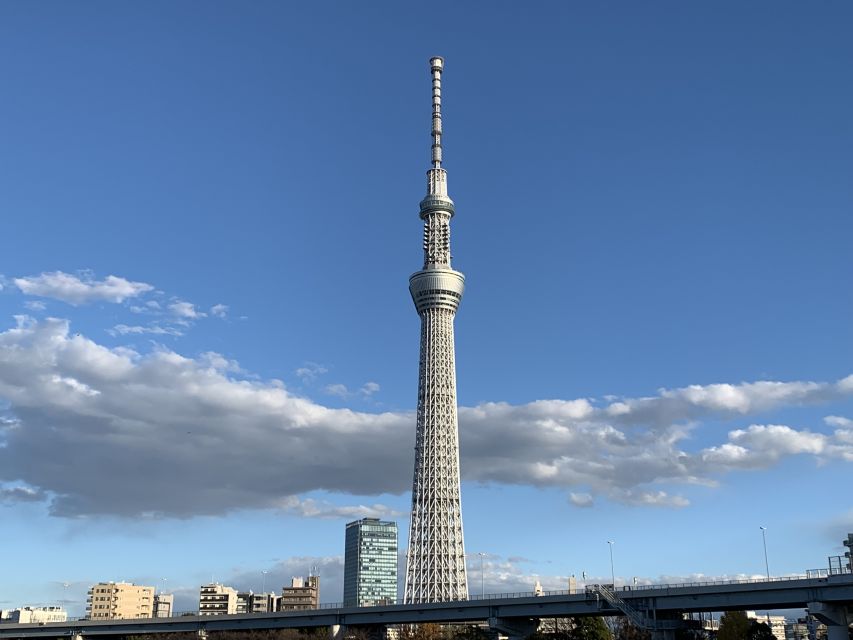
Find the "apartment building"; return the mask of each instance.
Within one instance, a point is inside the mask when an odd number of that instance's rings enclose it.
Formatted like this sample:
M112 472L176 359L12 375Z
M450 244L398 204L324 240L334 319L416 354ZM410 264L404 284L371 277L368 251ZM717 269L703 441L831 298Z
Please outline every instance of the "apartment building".
M234 589L218 583L211 583L200 587L199 606L199 615L224 615L237 613L238 597L238 592Z
M249 591L247 592L238 592L237 597L237 608L236 613L264 613L277 611L279 596L274 593L255 593Z
M310 610L319 608L319 576L308 576L307 578L293 577L291 583L291 587L282 587L282 593L279 603L279 611L286 611Z
M0 623L21 624L42 624L67 621L67 613L62 607L56 606L45 606L43 607L23 607L15 609L0 611Z
M149 618L153 617L154 597L155 587L136 585L124 582L103 582L92 586L88 591L86 617L92 620Z
M163 593L154 595L153 617L158 618L167 618L172 616L174 605L174 594L161 594Z

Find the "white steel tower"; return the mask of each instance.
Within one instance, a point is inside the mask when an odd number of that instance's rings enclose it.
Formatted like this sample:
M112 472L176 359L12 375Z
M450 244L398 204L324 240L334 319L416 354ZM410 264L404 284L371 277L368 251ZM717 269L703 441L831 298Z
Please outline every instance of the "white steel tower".
M451 268L450 237L450 220L454 214L454 204L447 194L447 174L442 167L441 86L442 58L436 57L430 60L432 79L432 168L427 171L427 194L420 204L420 216L424 223L424 267L410 277L409 288L421 321L417 423L412 503L404 599L404 603L415 603L468 600L461 507L454 337L454 317L464 290L464 275Z

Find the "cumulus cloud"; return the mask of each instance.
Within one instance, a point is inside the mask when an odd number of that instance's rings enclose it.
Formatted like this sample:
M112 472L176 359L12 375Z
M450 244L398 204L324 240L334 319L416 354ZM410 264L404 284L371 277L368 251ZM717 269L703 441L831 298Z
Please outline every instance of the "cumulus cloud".
M192 320L206 317L207 314L198 310L195 305L189 302L179 300L168 305L168 309L178 318L186 320Z
M149 354L105 346L69 330L68 322L53 318L39 321L21 316L16 326L0 333L0 395L6 417L0 423L0 481L30 487L50 497L50 510L57 516L75 516L91 514L187 516L222 513L241 508L286 509L313 517L356 517L362 513L383 513L383 505L344 507L293 499L311 491L367 496L405 493L410 487L415 418L412 412L371 413L328 408L290 392L281 382L252 380L235 362L211 351L192 359L161 347ZM853 434L843 426L828 434L780 425L755 425L730 431L725 441L697 451L687 450L693 422L700 416L729 416L734 405L741 412L836 400L853 394L849 377L837 382L746 383L732 387L722 396L748 399L721 403L718 391L706 393L696 387L661 391L659 398L623 399L615 418L611 402L599 405L590 399L538 401L516 406L500 402L459 409L463 480L560 488L574 492L569 501L580 506L600 496L630 505L678 508L688 504L672 487L692 483L712 484L732 469L758 469L793 455L853 461Z
M347 398L350 394L349 389L343 384L337 383L335 384L326 385L323 390L325 394L342 398Z
M29 310L34 311L43 311L47 308L45 302L34 300L24 302L24 307Z
M367 397L371 396L381 390L380 384L371 381L366 383L360 388L359 393L364 396Z
M408 516L408 512L399 511L383 504L361 505L336 505L323 501L319 501L312 499L300 499L294 495L282 500L279 506L284 512L304 517L322 519L347 519L352 520L364 518L394 519Z
M588 493L579 493L571 492L569 495L569 502L574 506L583 508L592 507L594 503L594 499L592 495Z
M682 508L689 505L689 501L684 497L677 495L672 495L662 490L654 491L648 491L636 489L620 490L611 491L608 496L613 500L631 506L666 507L673 508Z
M210 312L213 316L221 318L225 318L229 309L228 305L220 304L216 304L210 308Z
M308 362L302 367L296 369L295 373L299 378L305 382L311 382L321 375L327 373L329 369L322 365L312 362Z
M144 304L138 305L131 305L129 308L131 312L139 314L148 314L159 315L162 308L159 302L155 300L147 300Z
M59 271L34 276L13 278L15 285L25 294L61 300L75 306L97 301L120 303L129 298L133 298L153 290L154 286L141 282L134 282L112 275L107 276L104 280L98 281L86 274L81 277Z
M341 398L346 398L358 395L364 398L369 398L379 391L381 388L379 384L375 382L367 382L355 392L351 391L346 385L339 383L331 384L327 385L323 388L323 392L327 395L334 396Z
M760 381L751 383L695 385L677 389L662 389L658 396L614 401L605 410L615 423L626 424L643 424L658 426L698 419L709 415L728 416L742 416L770 410L778 407L825 403L849 395L853 386L853 374L833 384L800 381L792 382Z
M848 438L849 430L839 429L832 434L815 433L808 430L796 430L784 425L753 425L744 430L735 430L728 432L729 442L703 450L700 455L700 459L714 468L738 468L753 469L770 467L786 456L801 454L810 454L815 456L853 461L853 438Z

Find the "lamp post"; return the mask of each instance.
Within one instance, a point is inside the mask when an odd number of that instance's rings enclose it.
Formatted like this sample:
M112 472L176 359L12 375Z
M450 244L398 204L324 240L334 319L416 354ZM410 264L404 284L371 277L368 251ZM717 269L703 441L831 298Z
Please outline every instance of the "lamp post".
M266 576L268 572L267 570L263 570L261 571L262 575L262 594L265 594L265 582Z
M69 606L70 602L68 599L68 588L70 587L70 583L66 582L62 582L63 590L63 598L66 609L67 612L70 608Z
M760 529L762 533L762 536L764 552L765 564L767 580L770 581L770 576L768 558L767 552L766 537L766 527L760 525Z
M481 595L484 599L485 594L484 591L484 557L486 554L482 552L477 552L480 558L481 572Z
M610 554L611 574L612 582L612 586L615 591L615 582L615 577L613 557L613 547L614 541L608 540L607 542L609 546Z

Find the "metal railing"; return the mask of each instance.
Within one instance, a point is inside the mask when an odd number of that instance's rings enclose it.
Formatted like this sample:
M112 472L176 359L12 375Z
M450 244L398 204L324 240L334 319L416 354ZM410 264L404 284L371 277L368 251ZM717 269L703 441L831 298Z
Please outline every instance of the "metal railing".
M488 601L522 598L575 595L579 599L589 599L591 591L597 588L603 597L604 588L617 599L624 603L622 597L649 591L661 591L680 588L772 583L825 578L843 574L850 576L849 572L836 572L829 569L813 569L803 574L766 578L745 578L658 584L626 585L619 587L596 584L584 584L573 590L550 590L535 594L531 591L494 593L473 595L466 602ZM291 613L297 615L303 614L307 611L352 608L358 608L353 605L340 602L320 603L317 608L284 612L248 612L240 615L279 615ZM148 620L167 619L188 616L198 616L198 610L174 612L168 617L152 617ZM400 598L378 606L395 606L404 604ZM133 618L133 620L141 620L144 618Z
M633 608L613 591L605 585L592 585L587 588L587 592L601 597L612 607L619 610L630 619L633 624L638 627L644 629L654 629L654 621L644 614Z

